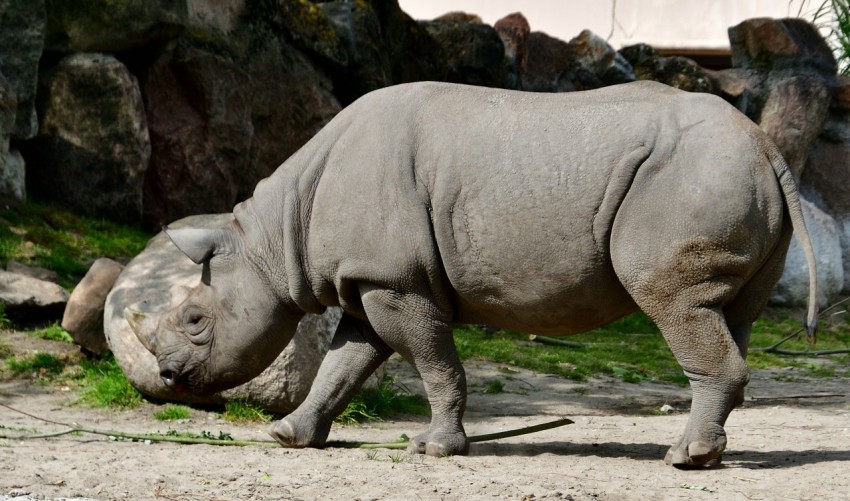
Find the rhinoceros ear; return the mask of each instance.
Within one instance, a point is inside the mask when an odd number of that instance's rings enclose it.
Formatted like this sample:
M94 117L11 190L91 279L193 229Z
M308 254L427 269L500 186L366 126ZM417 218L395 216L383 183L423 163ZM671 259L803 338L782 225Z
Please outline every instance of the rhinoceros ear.
M214 255L222 253L229 249L230 241L224 230L218 229L206 229L190 228L170 229L164 226L163 230L173 243L180 250L196 264L200 264L208 260Z

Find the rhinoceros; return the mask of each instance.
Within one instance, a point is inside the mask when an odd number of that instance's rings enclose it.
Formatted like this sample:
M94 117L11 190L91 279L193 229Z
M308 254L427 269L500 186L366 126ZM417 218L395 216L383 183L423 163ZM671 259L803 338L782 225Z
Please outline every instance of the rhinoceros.
M694 398L684 436L665 454L667 464L684 467L718 463L726 446L725 420L741 401L749 377L745 361L751 325L761 313L781 273L792 232L796 231L809 265L811 288L805 327L813 334L817 313L814 256L802 216L796 181L774 144L750 120L716 96L683 92L657 83L641 82L565 94L540 94L430 82L393 86L367 94L341 112L256 188L253 197L235 206L232 226L215 230L186 228L166 231L175 245L203 269L198 285L178 307L156 315L125 312L142 344L157 356L161 376L168 385L198 394L217 391L246 382L266 367L285 348L305 312L319 313L333 305L345 311L308 397L296 410L271 426L269 434L286 447L324 447L333 421L370 373L396 351L413 365L422 378L433 415L428 430L410 440L409 451L431 455L465 454L470 446L462 422L467 394L465 375L451 335L454 323L476 323L541 335L564 335L593 329L640 309L656 323L690 381Z

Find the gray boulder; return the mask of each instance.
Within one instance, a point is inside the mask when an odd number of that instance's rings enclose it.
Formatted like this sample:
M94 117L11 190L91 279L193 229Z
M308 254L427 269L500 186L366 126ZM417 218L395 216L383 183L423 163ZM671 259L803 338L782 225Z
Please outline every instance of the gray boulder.
M505 47L499 35L492 27L481 22L461 16L449 17L444 16L433 21L420 21L419 23L440 46L447 72L445 81L456 83L494 87L501 86L503 79Z
M5 157L5 161L0 157L0 200L3 200L3 206L7 207L12 204L19 204L26 201L26 195L25 180L26 182L25 162L20 152L14 148L10 148Z
M819 302L822 307L831 303L842 290L844 282L843 258L840 229L833 218L810 202L801 198L805 222L814 248L817 261L818 287ZM793 238L789 248L783 274L775 289L770 302L775 305L786 306L805 306L808 298L808 269L803 252L796 238Z
M0 71L0 197L16 202L22 201L23 197L21 182L23 174L19 169L20 164L16 163L15 159L10 157L9 145L15 123L17 104L14 91L9 83Z
M96 355L103 355L109 350L103 330L104 308L107 296L123 268L121 264L108 258L100 258L94 262L84 277L76 286L70 296L64 312L61 327L71 335L75 342L85 350Z
M0 270L0 304L4 305L6 315L13 320L31 321L36 320L43 322L60 318L70 295L57 284L16 273Z
M164 385L159 376L158 364L152 354L143 347L125 319L124 310L128 307L144 312L160 311L174 307L184 298L189 287L196 284L201 274L200 265L193 264L167 238L162 232L150 241L144 251L131 261L119 276L106 300L103 325L109 347L131 383L146 395L160 399L193 403L222 403L229 400L246 398L274 412L290 412L306 397L321 361L328 349L336 324L341 316L341 310L332 308L322 315L308 315L301 323L293 340L270 367L253 380L239 387L208 397L199 397L186 394L178 395ZM172 229L187 226L211 228L220 227L231 220L233 215L229 214L192 216L169 225Z
M55 67L43 73L40 84L39 109L41 124L37 137L21 145L27 162L27 188L44 198L81 214L126 222L141 221L143 179L150 157L150 143L141 94L136 80L122 63L112 56L101 54L74 54L65 58Z
M34 104L36 96L39 63L42 53L45 31L45 0L3 0L0 4L0 65L0 71L8 80L17 101L14 126L11 137L18 140L25 140L34 137L38 129L38 123Z
M54 271L39 267L26 265L15 260L8 260L6 267L6 271L12 273L23 275L40 280L56 283L58 284L59 280L58 274Z
M651 80L661 82L676 88L692 92L700 92L717 93L716 86L711 72L701 67L691 59L679 56L664 57L650 46L645 44L637 44L620 49L619 53L630 64L634 71L634 75L641 80Z
M184 30L189 18L188 0L131 0L113 1L91 0L46 0L47 24L45 36L45 50L64 52L120 52L163 44L177 37Z

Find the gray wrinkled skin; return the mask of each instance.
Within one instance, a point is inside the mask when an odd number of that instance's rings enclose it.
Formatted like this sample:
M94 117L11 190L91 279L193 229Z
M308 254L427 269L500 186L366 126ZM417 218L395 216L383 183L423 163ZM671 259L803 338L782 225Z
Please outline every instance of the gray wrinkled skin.
M467 453L469 445L461 422L466 402L466 380L451 336L453 323L481 323L543 335L571 334L598 327L640 308L656 322L691 382L694 402L685 434L667 453L666 462L680 467L718 463L727 441L723 426L730 411L741 402L748 375L744 359L750 330L781 273L792 230L796 230L814 270L795 183L777 150L755 125L716 96L679 92L658 83L641 82L592 91L563 94L536 94L435 83L401 85L370 93L343 111L314 138L257 187L253 198L234 207L235 223L223 231L176 229L168 235L193 261L206 263L202 280L182 305L162 316L155 329L136 326L137 335L156 354L165 382L192 392L209 392L242 383L262 370L290 339L269 334L293 330L303 312L321 312L326 306L341 306L345 312L309 396L297 410L271 427L270 433L285 447L323 447L333 421L365 379L392 351L402 354L421 374L433 412L429 430L411 440L410 450L433 455ZM808 321L813 325L817 310L811 301Z

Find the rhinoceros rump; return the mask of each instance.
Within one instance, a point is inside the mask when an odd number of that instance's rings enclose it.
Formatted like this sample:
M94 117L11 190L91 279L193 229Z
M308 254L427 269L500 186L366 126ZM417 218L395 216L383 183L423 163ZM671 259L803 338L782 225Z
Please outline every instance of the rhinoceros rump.
M750 330L779 277L793 229L804 246L814 286L814 262L795 183L777 149L753 123L717 97L678 91L660 84L640 82L586 92L537 94L436 83L407 84L376 91L353 103L255 189L254 197L234 207L235 223L222 230L182 229L167 232L173 241L193 261L204 264L200 282L181 305L150 320L127 314L140 340L156 355L165 383L194 392L215 391L247 381L261 371L284 348L304 312L321 312L326 306L341 306L345 312L308 398L297 410L272 426L270 432L285 447L322 447L334 420L370 373L394 351L404 356L422 376L433 413L430 428L410 441L410 450L433 455L466 453L469 445L461 422L466 402L466 380L452 340L452 323L482 323L544 335L571 334L598 327L640 308L656 322L692 385L693 403L685 434L666 456L668 464L684 466L718 462L726 444L725 419L742 398L748 375L745 358ZM816 317L815 290L812 286L807 323L813 333Z

